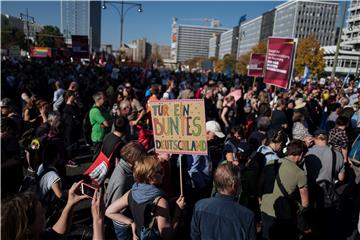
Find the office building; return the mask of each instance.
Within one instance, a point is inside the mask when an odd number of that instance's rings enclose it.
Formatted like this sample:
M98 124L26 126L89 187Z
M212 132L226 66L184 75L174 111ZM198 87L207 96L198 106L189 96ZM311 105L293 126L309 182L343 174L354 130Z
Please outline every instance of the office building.
M332 1L319 1L311 0L305 1L298 0L294 1L289 1L276 7L273 30L273 36L279 37L302 38L313 34L320 42L321 46L331 45L335 44L337 26L337 22L339 15L339 3Z
M272 10L271 10L262 14L261 28L260 33L260 41L266 41L269 36L272 36L273 32L274 23L275 17L275 9L274 9Z
M239 31L239 38L238 51L237 56L240 57L240 56L248 53L259 41L261 33L261 30L262 16L258 17L242 24Z
M213 58L218 59L219 57L219 52L220 38L220 34L213 34L213 38L212 36L209 40L209 51L208 58Z
M238 57L247 53L260 41L266 41L269 36L291 38L303 38L313 34L320 42L321 46L331 45L335 44L337 29L337 22L339 15L339 3L334 1L299 0L290 0L280 5L256 18L241 25L239 35Z
M172 32L171 56L175 61L177 63L181 62L182 63L195 57L202 57L207 58L209 55L209 40L215 33L221 34L229 29L223 28L219 28L220 24L218 20L213 20L210 27L208 26L182 25L177 23L176 19L173 19Z
M166 45L161 45L154 43L153 42L151 52L152 54L156 53L157 54L163 59L169 59L170 57L170 53L171 49L170 46Z
M220 35L219 57L219 59L224 59L222 58L226 55L230 55L235 57L235 59L237 55L239 34L239 27L233 27L233 28L225 32Z
M346 22L346 26L343 30L341 40L339 52L336 69L336 74L345 76L349 73L354 75L358 77L360 76L360 1L352 0L349 5L347 18ZM335 54L336 50L336 46L334 45L332 46L327 46L323 47L324 51L325 67L325 72L331 73L333 68Z
M147 42L146 43L146 39L139 39L137 40L133 40L131 46L132 44L133 51L132 58L133 62L138 62L140 63L145 61L149 59L151 55L151 44Z
M98 51L100 49L101 33L101 1L67 1L61 0L61 32L63 33L66 43L71 44L71 35L79 35L88 36L89 42L90 50Z

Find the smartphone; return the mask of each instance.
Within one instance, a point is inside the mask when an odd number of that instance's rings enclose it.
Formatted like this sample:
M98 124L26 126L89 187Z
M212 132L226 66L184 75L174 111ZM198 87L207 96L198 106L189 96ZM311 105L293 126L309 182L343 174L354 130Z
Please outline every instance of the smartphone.
M81 193L90 197L93 198L94 194L97 189L97 188L94 187L90 185L85 183L81 183Z

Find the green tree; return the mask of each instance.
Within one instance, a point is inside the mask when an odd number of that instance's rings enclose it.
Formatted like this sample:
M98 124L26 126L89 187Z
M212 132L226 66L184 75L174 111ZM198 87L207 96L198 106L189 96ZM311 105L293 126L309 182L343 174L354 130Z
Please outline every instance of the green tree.
M64 38L60 31L58 27L46 25L40 32L38 32L36 36L36 40L37 46L44 47L56 48L60 48L65 47Z
M305 65L308 64L311 74L319 76L323 74L325 65L324 56L324 51L320 47L320 43L314 35L311 35L305 38L300 39L296 52L295 67L295 72L296 76L302 75L304 70Z
M23 32L16 28L11 27L7 18L2 18L1 37L1 48L9 48L9 47L18 45L21 49L26 49L26 45L25 36Z
M245 54L240 56L238 63L236 65L236 72L242 75L246 75L247 73L247 68L249 64L250 59L250 55L253 53L266 53L267 51L267 41L264 41L260 42L252 48L249 52Z

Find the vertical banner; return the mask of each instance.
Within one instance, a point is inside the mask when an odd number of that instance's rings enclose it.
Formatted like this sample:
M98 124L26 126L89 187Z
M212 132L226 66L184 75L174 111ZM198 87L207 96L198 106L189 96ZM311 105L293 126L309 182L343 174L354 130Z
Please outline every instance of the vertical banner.
M269 37L268 42L268 49L266 57L264 80L265 83L276 86L282 88L288 88L291 78L294 58L296 47L296 43L294 39L290 38L283 38Z
M250 61L248 71L248 76L257 77L262 77L263 75L264 66L265 64L266 54L252 53L250 59Z
M156 152L161 153L186 154L207 155L206 127L205 122L205 114L204 99L184 99L182 100L167 100L151 101L150 103L152 122Z

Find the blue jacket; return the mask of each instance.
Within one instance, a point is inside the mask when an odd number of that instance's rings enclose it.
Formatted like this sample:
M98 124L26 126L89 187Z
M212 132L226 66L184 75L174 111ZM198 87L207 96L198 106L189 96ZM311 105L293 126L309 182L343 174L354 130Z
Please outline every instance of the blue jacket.
M248 209L242 206L235 201L234 197L216 193L215 197L200 200L195 206L191 224L191 239L196 240L200 239L209 240L214 239L218 240L222 239L227 240L256 240L256 232L254 220L254 214Z
M207 155L189 155L188 154L187 159L188 172L195 187L195 188L200 189L207 187L208 184L211 183L212 173L212 165L211 161Z

